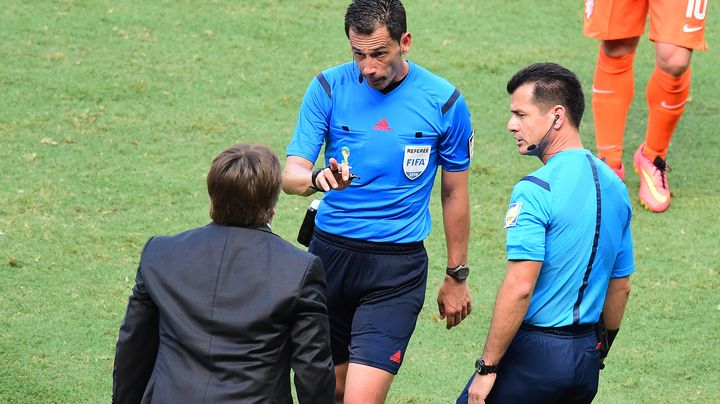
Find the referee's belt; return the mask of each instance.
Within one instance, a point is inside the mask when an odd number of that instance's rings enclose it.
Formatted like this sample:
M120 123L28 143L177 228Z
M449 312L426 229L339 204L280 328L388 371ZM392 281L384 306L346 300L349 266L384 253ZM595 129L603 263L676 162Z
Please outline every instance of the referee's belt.
M574 336L586 334L594 330L594 324L575 324L566 326L558 327L545 327L537 326L525 323L522 323L520 327L522 329L530 331L536 331L544 333L565 336Z

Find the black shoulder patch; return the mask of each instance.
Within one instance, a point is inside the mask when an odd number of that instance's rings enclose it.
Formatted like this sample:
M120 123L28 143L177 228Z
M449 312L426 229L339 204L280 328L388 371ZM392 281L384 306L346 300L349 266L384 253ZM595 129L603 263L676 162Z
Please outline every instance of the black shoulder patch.
M331 99L331 89L329 84L327 80L321 72L316 77L322 86L329 98L330 97Z
M539 186L548 191L551 191L550 184L545 181L533 176L528 175L521 179L521 181L528 181L533 183Z
M456 89L443 106L441 111L443 116L451 107L452 107L457 100L461 94L459 90L457 89Z

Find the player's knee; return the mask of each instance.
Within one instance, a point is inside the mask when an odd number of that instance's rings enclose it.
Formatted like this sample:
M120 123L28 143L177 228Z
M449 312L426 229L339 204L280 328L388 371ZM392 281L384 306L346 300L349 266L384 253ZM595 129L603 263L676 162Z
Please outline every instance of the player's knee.
M658 57L656 61L657 67L664 72L674 77L678 77L682 75L688 69L690 64L688 60L684 60L680 58L667 57L667 58Z
M639 38L625 38L627 39L609 40L602 41L603 53L609 57L614 58L619 58L625 56L634 52L638 46Z
M662 71L672 76L677 77L683 74L689 67L692 54L692 50L670 44L660 43L656 43L656 66Z

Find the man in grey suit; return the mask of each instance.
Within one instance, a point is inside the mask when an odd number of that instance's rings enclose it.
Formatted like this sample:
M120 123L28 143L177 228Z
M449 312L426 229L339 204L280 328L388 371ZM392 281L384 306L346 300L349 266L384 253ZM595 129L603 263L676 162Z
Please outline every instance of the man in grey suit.
M263 145L237 144L220 153L214 160L207 177L212 223L172 236L151 238L145 245L124 320L119 331L113 374L113 403L155 402L164 403L291 403L290 369L294 370L297 399L305 403L334 403L335 382L329 344L329 327L326 304L324 271L320 259L293 246L271 232L270 228L281 185L281 173L278 157Z

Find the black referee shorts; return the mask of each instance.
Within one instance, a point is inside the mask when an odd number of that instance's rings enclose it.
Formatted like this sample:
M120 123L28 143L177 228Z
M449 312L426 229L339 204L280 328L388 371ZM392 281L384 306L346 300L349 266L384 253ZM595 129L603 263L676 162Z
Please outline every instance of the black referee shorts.
M560 404L571 403L591 403L597 392L598 386L600 359L600 352L597 348L597 338L591 324L571 332L563 332L561 328L556 330L535 328L520 328L500 363L495 383L485 403L556 403ZM456 403L467 403L469 386L475 376L474 373Z
M331 346L334 363L338 365L349 362L362 364L385 370L393 374L397 373L402 363L408 343L415 327L418 315L424 303L428 263L427 254L422 242L404 244L376 243L336 236L316 229L308 251L322 258L324 264L328 289L327 301L331 328Z

